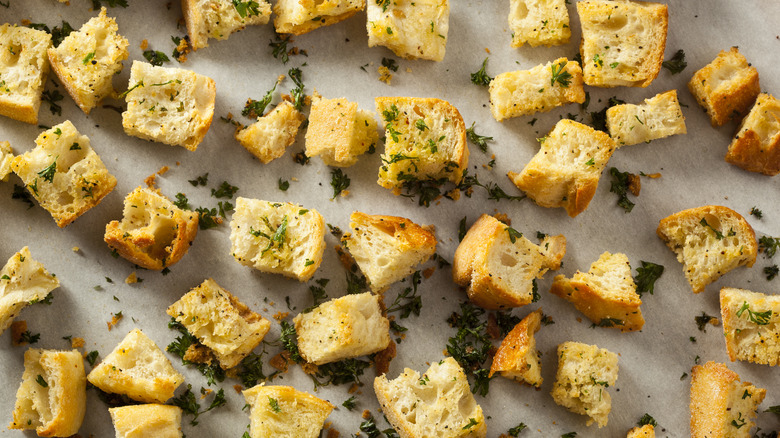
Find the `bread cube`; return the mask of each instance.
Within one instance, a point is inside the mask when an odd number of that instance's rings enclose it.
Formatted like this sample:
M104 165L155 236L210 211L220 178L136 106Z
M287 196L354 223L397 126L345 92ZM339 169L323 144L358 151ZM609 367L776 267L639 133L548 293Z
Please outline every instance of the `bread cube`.
M656 233L677 256L677 260L684 265L684 273L695 294L704 291L705 287L733 269L742 266L752 267L756 259L758 248L754 230L740 214L726 207L720 206L705 206L681 211L660 220Z
M199 213L180 209L158 191L150 188L138 187L125 198L122 222L115 220L106 225L104 241L122 257L143 268L155 270L161 270L175 264L187 253L197 234L199 221Z
M611 408L611 397L607 389L615 384L618 377L618 356L614 353L596 346L575 342L564 342L558 346L558 368L552 394L554 400L558 405L566 407L569 411L590 417L585 425L589 426L595 421L600 428L606 426Z
M586 209L594 195L602 172L617 146L608 134L580 123L564 119L558 122L548 135L540 139L541 149L525 167L521 173L509 172L508 176L517 187L525 192L537 205L550 208L559 207L565 208L570 217L575 217Z
M489 88L491 113L498 122L509 118L549 111L555 108L571 102L583 103L585 99L585 93L583 88L582 71L577 61L569 61L565 58L560 58L549 63L539 65L529 70L507 72L499 74L490 83Z
M449 24L449 0L368 0L367 7L367 19L368 43L369 47L384 46L390 49L399 57L410 59L423 59L435 61L442 61L445 55Z
M49 70L46 52L52 44L50 34L44 31L25 27L20 27L6 23L0 26L0 115L31 124L37 124L41 97Z
M8 176L12 171L12 162L14 158L13 150L11 147L9 142L5 141L0 141L0 181L8 181Z
M181 424L182 412L180 407L158 404L143 404L118 407L108 409L112 419L117 438L182 438Z
M208 46L208 39L226 40L233 33L239 31L250 25L259 25L268 23L271 13L271 4L265 0L256 0L252 2L233 2L229 0L182 0L182 9L189 37L190 45L194 51ZM245 5L240 3L250 3Z
M300 35L311 31L320 27L327 26L343 21L365 8L365 0L278 0L273 9L275 15L274 24L277 33Z
M86 412L86 381L82 355L77 350L63 351L36 349L28 349L24 355L24 371L21 384L17 392L13 416L9 429L26 429L35 430L38 436L53 437L67 437L78 433Z
M112 82L113 77L121 72L123 66L122 61L128 58L128 40L117 33L118 29L115 19L106 16L106 10L104 6L97 17L93 17L78 30L67 36L56 48L52 47L48 49L48 58L52 68L78 106L87 114L105 98L115 94Z
M461 286L468 287L467 292L471 301L484 308L491 309L518 307L534 302L539 296L536 292L535 280L542 277L549 269L556 270L560 267L566 248L566 240L564 236L546 236L538 247L516 231L492 216L483 214L470 228L456 250L453 262L453 281Z
M289 386L266 386L260 384L242 392L250 407L250 438L278 437L283 438L318 438L325 421L334 408L331 403Z
M635 427L631 429L628 433L627 438L655 438L655 434L654 425L647 424L640 427Z
M763 401L766 393L765 389L755 387L750 382L740 382L739 376L723 364L710 361L703 365L694 366L692 372L690 408L690 422L691 438L751 438L750 431L755 425L752 419L756 417L757 406Z
M13 159L12 166L13 170L23 181L27 189L40 205L50 213L60 228L64 228L87 211L100 203L104 197L112 191L116 184L116 178L111 175L98 155L91 147L89 138L79 133L70 121L66 121L40 134L35 141L37 147Z
M209 130L214 112L216 91L215 82L209 78L184 69L159 67L144 62L134 61L132 66L129 87L125 94L127 109L122 115L122 123L125 133L129 135L170 145L182 146L191 151L195 151Z
M721 51L712 62L696 72L688 83L688 87L690 91L710 117L713 126L720 126L732 119L738 120L747 114L760 92L759 76L757 71L739 51L737 47L733 47L728 51Z
M389 422L402 438L419 438L428 437L451 438L482 438L486 436L486 424L482 410L472 395L467 378L459 364L450 356L434 364L421 376L417 371L407 368L397 379L389 380L384 374L375 378L374 389L382 410Z
M311 278L320 265L325 247L325 226L323 218L316 210L305 209L298 205L290 203L280 203L238 197L236 203L236 208L231 221L231 253L240 264L252 267L262 272L277 273L304 282Z
M499 371L504 377L528 384L539 388L543 381L541 374L540 354L537 350L534 334L539 330L543 315L542 310L538 309L527 316L516 325L502 341L492 361L489 377Z
M258 117L256 122L236 132L235 137L245 149L265 164L282 156L288 147L294 143L300 126L305 117L289 102L283 101L266 115Z
M636 144L666 137L673 135L686 133L685 119L682 113L677 97L677 90L671 90L644 100L643 104L636 105L630 104L623 104L610 107L606 113L606 121L610 135L616 143L617 147Z
M648 87L657 76L662 66L667 35L668 21L667 5L658 3L618 0L589 0L576 2L582 28L582 37L580 51L583 62L584 82L588 85L602 87L628 86L633 87Z
M184 382L184 376L174 369L171 363L157 345L139 329L133 329L104 360L88 374L87 380L104 392L122 394L126 395L132 399L146 403L164 403L172 397L177 387Z
M59 287L60 283L56 277L48 272L43 265L32 258L26 246L10 258L0 271L0 335L8 328L21 310L32 302L37 302L45 299L51 291Z
M729 357L731 361L737 360L763 364L773 366L780 364L780 295L767 295L742 289L728 288L722 288L720 294L720 304L723 327Z
M533 47L541 45L549 46L565 44L569 42L571 34L568 11L564 0L510 0L509 26L512 31L512 47L520 47L527 43Z
M306 137L306 148L305 152L308 157L320 156L325 164L330 166L345 167L351 166L357 162L358 157L377 144L379 139L376 122L371 112L364 110L359 110L357 103L347 101L345 98L325 99L316 94L313 96Z
M213 279L209 278L167 308L167 314L173 317L187 329L189 333L198 338L199 342L212 351L223 369L228 369L236 366L260 344L270 328L270 322L250 309L229 292L217 284Z
M728 162L748 171L761 173L772 176L780 174L780 100L768 94L762 93L758 97L748 116L743 120L738 132L729 146L725 159Z

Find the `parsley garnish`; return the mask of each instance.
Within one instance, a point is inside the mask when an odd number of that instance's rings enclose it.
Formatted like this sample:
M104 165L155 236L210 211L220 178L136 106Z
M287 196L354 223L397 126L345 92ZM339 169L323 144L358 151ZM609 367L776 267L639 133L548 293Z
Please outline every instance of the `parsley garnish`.
M487 360L492 344L486 332L487 323L481 319L485 311L466 302L460 304L461 313L454 312L447 320L451 327L458 329L455 336L448 338L447 353L457 361L464 370L466 374L474 377L474 383L472 387L472 392L484 396L488 393L490 380L487 369L482 368L483 363Z
M177 193L176 195L176 199L177 200L172 203L177 207L181 209L187 210L191 210L191 206L189 205L188 200L185 194L181 193Z
M351 397L342 403L342 406L346 408L347 410L352 411L356 406L355 396L351 396Z
M696 315L695 320L698 330L706 333L706 325L712 321L714 320L716 321L718 320L714 317L709 315L704 312L703 311L701 316L697 316Z
M285 64L289 61L289 57L287 49L287 45L290 40L291 36L287 34L283 35L276 34L276 39L271 41L268 45L273 48L272 54L274 58L281 60Z
M481 68L476 72L470 75L472 83L476 85L489 86L492 79L486 72L486 66L488 61L488 57L486 57L483 62Z
M766 258L773 258L780 245L780 238L774 238L770 236L762 236L759 240L759 251L763 252Z
M611 327L620 326L624 325L624 321L621 320L616 318L603 318L597 323L591 324L591 328L598 327Z
M42 177L45 181L52 182L57 168L56 163L58 155L51 164L45 168L38 172L37 171L38 176Z
M517 437L523 430L527 428L527 427L528 426L521 422L516 426L512 428L510 428L507 432L508 435L512 437Z
M747 311L747 318L758 325L768 325L773 313L770 309L764 312L754 312L749 309L750 305L745 301L738 311L737 309L736 315L738 318L741 317L744 312Z
M481 136L475 132L475 122L473 122L470 128L466 129L466 134L469 141L470 141L474 144L479 147L482 152L487 152L487 146L486 142L494 139L488 136Z
M780 416L780 405L775 405L777 406L772 406L766 409L764 412L769 413L773 413L779 416Z
M57 102L64 99L64 96L57 90L56 89L49 91L44 91L41 96L41 100L48 103L50 108L51 113L60 116L62 115L62 109L60 105L55 102Z
M217 198L223 198L232 199L237 191L240 190L236 187L231 185L226 181L223 181L220 186L216 189L211 189L211 196Z
M208 173L204 173L206 174L197 177L193 180L188 180L188 182L192 185L196 187L200 185L200 186L204 186L207 184L208 180Z
M386 313L400 312L399 318L402 319L408 318L412 314L419 317L422 305L421 296L417 295L417 288L422 279L420 271L415 271L411 278L412 287L405 288L396 298L388 308Z
M391 58L386 58L382 57L381 65L385 67L394 72L398 72L399 66L396 60Z
M397 120L400 111L399 110L395 104L392 104L389 110L385 109L382 113L385 122L391 122Z
M32 198L29 192L25 190L23 186L20 186L14 183L14 188L11 197L12 199L16 199L20 201L28 204L28 209L32 208L34 205Z
M310 375L316 389L323 386L327 386L331 384L338 385L350 383L362 386L362 382L358 379L363 374L365 369L371 366L371 362L357 359L347 359L338 362L334 362L318 366L317 370L314 375Z
M99 10L101 7L101 2L106 3L108 7L112 7L120 6L124 8L128 8L128 4L127 0L91 0L92 4L93 10Z
M738 415L738 419L733 420L731 421L731 425L738 429L742 428L746 423L746 419L743 418L741 412L739 412Z
M281 413L281 409L278 403L278 400L269 396L268 398L269 400L269 405L273 412L277 413Z
M467 217L465 216L460 220L459 224L459 228L458 235L459 242L461 242L467 233L466 226Z
M20 334L19 339L22 343L35 344L39 341L41 335L39 334L32 334L28 329Z
M331 170L331 182L330 184L333 189L333 195L332 199L334 199L350 186L350 179L341 169L337 168Z
M763 269L763 271L766 277L767 281L770 281L774 279L780 272L780 268L776 265L771 265L773 266L768 266Z
M591 122L592 127L597 130L609 133L606 125L606 113L609 108L616 105L624 104L626 102L615 97L611 97L608 101L608 105L600 111L594 112L590 112Z
M662 63L662 66L670 71L673 75L681 72L687 67L687 63L685 60L685 54L683 50L678 50L671 59Z
M167 55L162 52L158 51L150 50L145 50L143 53L144 58L150 63L155 66L162 66L164 62L168 62L170 61Z
M304 86L302 79L302 72L300 68L293 68L288 71L288 75L293 81L296 86L295 88L291 89L290 93L292 97L293 103L294 108L300 111L304 105L306 96L303 92Z
M375 0L377 5L381 6L383 12L386 12L392 0Z
M763 216L763 212L755 206L751 208L750 213L750 214L754 216L758 219L761 220Z
M95 55L95 51L88 53L82 61L83 65L87 65L90 61L92 61Z
M552 63L551 68L552 77L551 75L551 88L557 82L561 87L566 88L569 86L572 79L572 75L567 71L564 70L566 66L567 62L563 61L557 65Z
M94 366L97 360L99 354L98 351L90 351L85 357L90 366Z
M297 342L297 335L295 326L286 321L281 321L281 336L280 341L283 347L290 355L291 360L297 363L301 363L305 362L299 352Z
M724 236L721 232L717 230L709 224L706 220L706 218L702 218L700 222L701 225L705 227L710 228L714 233L717 240L721 240L725 237Z
M519 232L511 227L506 227L506 230L509 236L511 243L515 243L517 239L518 238L522 237L522 233Z
M423 131L426 129L429 129L424 119L419 119L415 122L415 126L418 130Z
M626 213L630 213L635 205L634 202L630 201L627 196L629 185L630 172L620 172L617 168L613 167L609 170L612 177L610 192L614 193L618 195L618 200L617 205L623 208Z
M634 278L637 286L637 292L640 296L646 292L652 295L654 292L654 287L655 281L664 273L664 266L650 262L640 261L642 266L637 269L637 276Z
M247 1L231 0L237 12L241 18L246 18L248 14L248 16L255 16L260 14L259 7L259 3L255 1Z
M283 180L280 177L278 180L278 186L279 190L284 191L288 190L288 189L290 185L289 181Z
M171 320L168 324L168 329L174 329L180 332L181 336L179 336L167 346L166 350L182 359L182 364L187 365L195 365L199 372L207 378L208 385L213 385L224 380L225 376L224 370L220 367L218 361L212 360L210 364L204 363L196 363L183 359L190 346L199 346L200 344L197 338L190 333L184 326L173 318Z
M473 418L469 418L469 422L462 428L462 430L466 430L470 429L474 426L478 425L480 423Z
M273 94L277 87L279 82L277 80L272 88L265 95L262 99L258 100L248 99L242 111L242 115L247 117L254 118L261 117L265 111L266 107L270 104L273 98Z
M209 209L205 207L198 207L195 211L199 213L199 225L200 229L205 230L217 227L221 223L221 219L217 217L218 213L216 208Z
M654 427L658 426L656 421L652 416L647 413L645 413L640 419L637 423L640 426L648 425L648 424L653 426Z
M577 436L577 432L569 432L562 435L561 434L561 438L574 438Z
M186 391L179 396L170 400L172 404L181 408L184 413L193 416L193 418L190 422L191 426L196 426L198 423L197 419L201 415L214 409L222 406L226 404L226 401L223 388L218 390L208 408L202 411L200 409L200 405L197 401L195 394L192 391L192 385L188 383ZM205 396L208 392L203 388L201 388L201 394Z
M40 375L37 375L36 381L40 386L45 388L48 387L48 384L43 377L39 374Z

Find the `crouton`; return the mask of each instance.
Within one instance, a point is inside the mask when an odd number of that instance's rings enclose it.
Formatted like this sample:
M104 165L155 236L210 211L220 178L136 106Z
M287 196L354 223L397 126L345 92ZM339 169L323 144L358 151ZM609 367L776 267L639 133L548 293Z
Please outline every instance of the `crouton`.
M11 257L0 271L0 335L6 330L23 308L30 304L46 299L50 292L60 286L59 280L47 271L43 265L32 258L29 250L26 246Z
M371 112L358 109L357 103L347 101L345 98L325 99L316 94L313 96L306 137L306 148L305 152L308 157L320 156L325 164L330 166L347 167L356 163L359 156L375 146L378 142L377 123Z
M249 2L234 2L226 0L182 0L182 9L192 50L208 47L208 39L226 40L233 33L239 31L250 25L260 25L268 23L271 13L271 4L265 0L257 0Z
M44 87L49 70L49 63L47 59L47 51L52 45L51 35L45 31L3 23L0 27L0 115L31 124L38 124L38 112Z
M251 438L279 437L284 438L318 438L326 420L334 408L331 403L289 386L267 386L260 384L242 392L250 409L250 430L249 434Z
M516 325L502 341L492 361L489 377L498 372L505 377L529 384L536 387L540 387L543 381L541 374L540 354L537 350L534 334L539 330L543 314L539 308L527 316Z
M369 0L367 4L367 19L368 43L369 47L384 46L393 51L397 56L409 59L422 59L436 61L442 61L445 55L449 24L449 0Z
M720 294L720 305L725 339L729 357L731 361L739 360L774 366L780 365L780 295L767 295L742 289L728 288L722 288Z
M725 159L728 162L748 171L761 173L772 176L780 174L780 100L768 94L762 93L757 98L755 104L748 115L742 122L737 134L729 146Z
M673 135L686 133L685 119L682 113L677 97L677 90L671 90L644 100L643 104L636 105L630 104L623 104L610 107L606 114L608 131L618 147L636 144L666 137Z
M283 101L266 115L258 117L256 122L236 132L235 137L244 148L265 164L284 155L287 148L294 143L300 126L305 117L289 102Z
M113 423L117 438L144 438L148 437L161 438L182 438L181 423L182 411L180 407L157 404L142 404L108 408Z
M510 0L509 26L512 31L512 47L520 47L526 43L533 47L541 45L549 46L565 44L569 42L571 34L568 11L564 0Z
M343 21L365 8L365 0L278 0L273 9L275 15L274 24L277 33L300 35L324 26L328 26Z

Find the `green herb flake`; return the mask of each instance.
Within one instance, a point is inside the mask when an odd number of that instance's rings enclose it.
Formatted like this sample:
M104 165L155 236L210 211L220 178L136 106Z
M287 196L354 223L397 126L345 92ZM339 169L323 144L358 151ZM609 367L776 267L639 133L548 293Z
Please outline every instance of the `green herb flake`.
M664 266L650 262L640 261L641 267L637 268L637 275L634 279L637 286L637 292L640 297L646 292L652 295L654 292L654 287L656 280L661 277L664 271Z
M551 87L555 85L556 81L562 88L567 88L570 84L573 77L568 71L564 71L567 63L565 60L560 63L551 65Z
M331 182L330 184L333 189L333 197L330 199L334 199L347 189L350 186L351 180L341 169L337 168L331 170Z
M771 318L773 313L771 310L769 310L762 312L755 312L750 309L750 305L745 301L741 307L737 310L736 315L739 319L746 311L747 313L747 318L752 322L758 325L765 325L769 324Z
M92 61L95 55L95 52L89 52L82 61L83 65L87 65L90 61Z
M483 152L487 152L487 141L492 141L494 137L478 135L475 131L475 122L473 122L470 128L466 129L466 134L469 141L475 145Z
M685 54L683 50L678 50L671 59L663 62L662 66L671 72L672 75L677 74L683 71L687 67L687 63L685 60Z
M269 405L271 409L274 413L280 413L281 409L278 403L278 400L269 396L268 398L269 400Z
M48 384L43 377L39 374L38 376L37 374L36 382L42 387L47 388L48 386Z
M473 84L488 87L493 78L486 74L486 69L487 63L489 58L487 56L483 62L481 68L477 72L470 74L471 81Z

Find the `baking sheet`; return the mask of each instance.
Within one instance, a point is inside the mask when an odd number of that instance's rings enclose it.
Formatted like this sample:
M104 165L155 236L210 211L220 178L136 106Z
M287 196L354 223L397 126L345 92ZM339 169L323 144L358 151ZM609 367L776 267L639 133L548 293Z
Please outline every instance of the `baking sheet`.
M63 90L62 116L55 116L42 104L39 124L50 126L69 119L90 141L118 182L115 191L65 230L58 229L47 211L10 199L17 176L0 185L0 256L4 261L24 245L62 281L51 306L32 305L17 317L42 336L35 347L68 349L64 336L84 337L86 351L97 350L104 358L131 328L140 328L163 349L177 334L167 328L166 307L209 276L269 319L278 312L289 312L284 298L289 296L296 312L312 304L307 284L243 267L230 256L229 225L200 232L191 250L168 274L139 270L143 282L127 286L123 280L135 270L129 262L112 257L102 237L106 222L121 218L123 197L164 165L171 170L156 181L166 196L185 192L193 206L217 206L208 189L226 181L240 188L237 196L298 203L322 212L327 222L347 230L351 211L400 215L436 227L439 254L451 261L458 242L458 223L465 215L469 226L482 213L506 213L519 232L563 233L569 240L562 275L585 269L604 251L627 253L635 269L643 259L664 265L667 269L641 307L647 323L641 332L623 334L611 328L589 328L591 323L566 302L548 293L553 273L539 281L540 302L512 311L520 318L541 306L556 322L537 333L544 383L539 391L502 378L492 379L489 396L476 398L488 418L488 436L496 436L523 421L530 428L520 436L557 436L575 430L579 436L623 436L645 412L659 422L658 436L689 436L689 376L695 358L724 362L743 378L769 390L761 409L780 404L777 367L728 362L721 327L709 327L705 334L697 330L693 319L703 311L717 316L719 287L732 286L773 294L778 283L765 280L762 267L773 264L761 255L752 269L739 268L694 296L675 257L654 234L659 219L683 209L710 204L725 205L743 214L759 234L780 235L779 179L742 171L722 160L737 124L714 128L686 88L688 78L723 50L735 45L759 71L763 91L780 95L780 76L776 68L780 51L780 3L773 1L669 1L669 28L665 59L684 48L689 68L675 76L664 69L649 88L586 89L592 98L588 111L599 111L612 95L634 104L669 89L678 89L689 134L622 148L608 162L623 171L663 174L659 180L642 179L643 188L630 215L616 206L606 171L588 210L573 220L561 209L544 209L531 202L488 201L483 190L456 202L444 199L426 209L375 184L381 148L345 171L351 179L348 196L331 200L330 169L315 157L307 167L293 163L290 156L303 150L303 132L284 157L265 165L252 158L232 137L233 127L217 119L231 112L243 123L251 122L239 115L247 98L261 98L279 75L301 65L308 95L314 88L325 97L345 97L372 111L374 96L438 97L457 105L467 125L476 122L477 132L494 138L486 155L471 144L470 174L476 172L482 182L495 181L510 194L519 194L506 177L506 171L520 171L538 149L537 140L569 113L590 122L577 104L497 124L489 114L487 89L470 84L469 77L489 55L488 74L528 68L578 51L580 28L575 5L568 5L573 37L568 45L549 47L511 49L507 1L452 0L447 55L442 63L401 60L390 85L378 81L377 69L383 57L397 58L385 48L368 48L364 12L344 22L294 38L294 46L305 49L309 56L292 56L286 66L271 56L272 24L252 27L188 56L187 63L168 62L165 66L191 69L214 79L217 85L216 115L210 131L196 152L125 136L118 112L99 107L86 117ZM618 381L611 391L613 408L606 428L585 427L585 418L556 405L549 394L555 377L557 344L570 340L594 344L620 354ZM466 297L445 267L421 284L422 316L400 321L409 329L388 374L393 379L406 367L421 371L442 358L448 338L456 333L444 321ZM114 82L119 91L127 86L131 60L142 59L141 40L147 39L151 49L172 53L171 36L184 36L179 2L131 0L131 7L109 9L130 42L130 58ZM69 6L50 0L10 0L9 7L0 7L0 22L18 23L25 19L52 27L65 20L77 28L96 13L88 0L72 0ZM230 388L238 382L228 379L221 384L229 404L200 417L197 428L183 420L183 430L189 437L241 436L249 422L242 397ZM340 405L349 398L348 385L322 388L315 394L339 406L328 419L344 437L357 433L362 409L371 409L382 429L384 425L371 386L374 371L369 370L357 395L359 408L350 413ZM10 332L0 336L0 372L4 377L0 417L9 423L22 368L24 347L11 347ZM345 277L333 249L337 239L328 234L324 262L313 279L327 278L330 298L344 295ZM0 139L8 139L18 154L31 149L41 128L0 117ZM91 390L81 436L114 436L106 407ZM313 392L312 381L295 365L275 382ZM204 377L168 355L195 390L207 386ZM780 428L777 417L763 412L757 422L765 431ZM209 172L209 187L193 187L186 181ZM105 323L119 310L126 317L110 332ZM407 284L394 285L386 294L389 303ZM747 214L754 205L765 212L762 221ZM275 321L267 339L278 339L280 328ZM285 193L276 187L280 178L291 182ZM292 86L289 78L279 89L286 93ZM0 434L18 437L22 432L2 430ZM46 89L57 88L51 74ZM495 154L495 168L484 168ZM105 104L123 106L122 102L107 100Z

